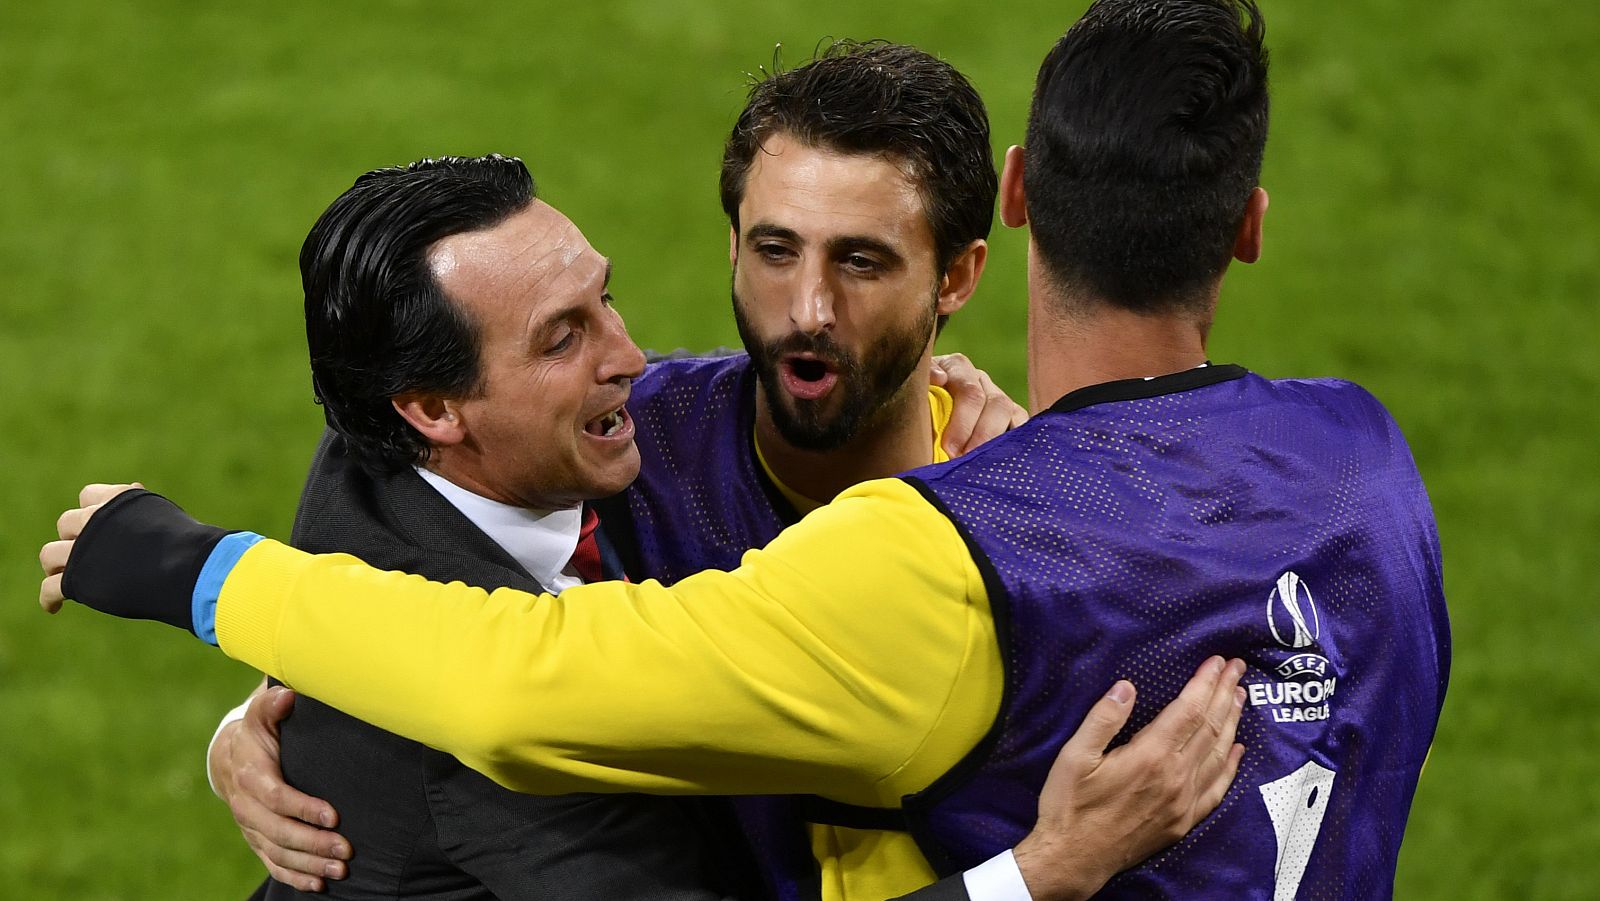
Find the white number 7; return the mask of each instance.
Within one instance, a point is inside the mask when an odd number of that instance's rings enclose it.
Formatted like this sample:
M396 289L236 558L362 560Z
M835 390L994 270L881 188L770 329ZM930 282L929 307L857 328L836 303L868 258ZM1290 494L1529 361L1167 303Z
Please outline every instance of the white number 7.
M1336 772L1310 761L1283 778L1258 786L1271 819L1277 842L1274 901L1294 901L1322 824L1335 778Z

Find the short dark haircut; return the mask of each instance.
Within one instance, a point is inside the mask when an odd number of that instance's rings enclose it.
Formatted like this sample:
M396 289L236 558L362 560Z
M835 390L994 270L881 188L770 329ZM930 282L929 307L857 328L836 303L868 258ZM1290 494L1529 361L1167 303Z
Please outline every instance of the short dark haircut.
M1031 234L1049 281L1069 295L1085 295L1133 311L1193 310L1205 305L1230 258L1248 198L1258 183L1268 124L1267 56L1262 16L1252 0L1097 0L1054 46L1040 68L1027 130L1024 175Z
M720 180L721 203L736 232L747 174L764 141L777 134L786 134L803 144L841 153L879 155L905 167L916 185L929 220L941 275L966 246L990 234L997 188L986 108L974 88L953 66L913 47L878 41L845 41L829 43L808 64L783 72L775 61L772 71L752 85L747 102L726 142Z
M330 205L312 228L300 253L307 337L314 390L330 428L344 438L353 457L371 471L396 471L427 461L430 444L395 411L390 398L410 391L468 398L481 390L479 327L473 318L447 297L430 270L427 253L434 243L450 235L490 228L529 205L537 195L533 180L521 160L496 154L477 158L446 157L369 171Z

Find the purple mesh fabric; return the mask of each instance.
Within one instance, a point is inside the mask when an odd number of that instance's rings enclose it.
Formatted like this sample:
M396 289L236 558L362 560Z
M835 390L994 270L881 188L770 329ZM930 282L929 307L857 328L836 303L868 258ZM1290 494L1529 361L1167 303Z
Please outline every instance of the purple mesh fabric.
M1390 896L1403 826L1443 700L1449 664L1449 638L1435 525L1425 491L1402 436L1384 409L1358 385L1333 380L1269 381L1230 366L1177 376L1084 389L1024 426L954 462L915 471L906 477L959 525L985 573L1004 647L1008 691L992 736L939 784L905 801L920 845L942 873L957 872L1012 846L1031 829L1048 766L1091 705L1119 678L1131 679L1140 691L1133 720L1119 741L1154 717L1209 654L1244 657L1249 696L1237 739L1248 746L1238 778L1220 808L1180 843L1111 881L1102 897L1363 899Z
M703 569L734 570L745 551L764 546L796 517L760 470L752 448L755 378L745 354L735 356L662 361L651 365L634 384L628 408L635 422L642 463L641 474L625 494L642 574L669 584Z

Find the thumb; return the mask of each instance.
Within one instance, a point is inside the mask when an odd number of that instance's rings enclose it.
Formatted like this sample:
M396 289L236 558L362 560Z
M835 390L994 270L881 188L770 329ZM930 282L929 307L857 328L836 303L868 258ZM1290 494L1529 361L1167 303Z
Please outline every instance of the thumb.
M248 718L253 726L276 736L279 724L291 713L295 698L294 692L281 686L275 686L268 689L251 704Z

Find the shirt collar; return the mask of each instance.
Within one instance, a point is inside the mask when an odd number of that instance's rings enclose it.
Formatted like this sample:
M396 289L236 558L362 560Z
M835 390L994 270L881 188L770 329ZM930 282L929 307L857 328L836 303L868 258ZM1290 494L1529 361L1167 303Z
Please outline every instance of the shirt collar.
M419 467L416 472L455 508L507 552L547 591L557 592L581 583L581 579L566 570L579 541L582 519L582 506L542 513L489 499L453 483L439 474Z

